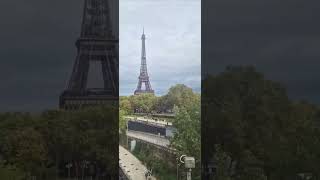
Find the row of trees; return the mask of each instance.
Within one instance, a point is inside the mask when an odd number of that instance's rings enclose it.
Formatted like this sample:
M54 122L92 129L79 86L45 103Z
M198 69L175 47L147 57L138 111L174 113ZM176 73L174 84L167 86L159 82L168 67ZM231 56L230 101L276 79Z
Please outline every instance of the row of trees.
M167 94L163 96L156 96L152 94L145 94L128 96L124 96L120 97L120 109L130 114L136 111L134 110L139 110L139 112L148 113L161 113L172 112L174 106L180 107L181 106L191 106L199 102L200 94L194 93L192 89L182 84L178 84L170 88Z
M31 177L37 177L37 179L46 180L71 176L74 177L86 177L91 176L106 180L110 176L118 174L117 161L118 163L118 116L117 109L109 107L98 107L100 108L88 109L76 112L52 111L47 111L39 115L33 115L26 113L6 113L0 114L0 179L14 179L18 180L27 179Z
M202 153L204 162L211 163L216 167L215 176L215 180L229 180L233 179L246 180L250 179L261 180L288 180L297 179L298 174L311 174L315 177L320 175L319 169L320 165L320 111L319 107L306 102L296 102L289 99L285 89L278 83L265 79L263 75L251 67L228 67L226 71L214 76L210 76L205 79L203 83L203 102L202 139Z

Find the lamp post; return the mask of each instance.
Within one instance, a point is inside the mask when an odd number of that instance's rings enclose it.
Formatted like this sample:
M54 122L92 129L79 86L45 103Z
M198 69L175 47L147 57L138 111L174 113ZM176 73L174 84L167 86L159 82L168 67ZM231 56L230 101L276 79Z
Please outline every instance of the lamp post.
M82 171L82 180L84 180L84 172L85 170L88 166L89 162L85 160L84 160L81 165Z
M179 180L179 166L182 164L180 163L179 162L179 158L176 158L177 163L176 170L176 180Z
M185 168L188 169L187 174L187 180L191 180L192 178L191 173L193 168L195 168L195 158L193 157L189 157L185 155L181 155L183 156L179 156L181 157L179 158L181 163L184 164L185 164Z
M72 167L73 166L72 163L68 163L66 166L66 167L68 170L68 178L71 179L71 174L70 170Z

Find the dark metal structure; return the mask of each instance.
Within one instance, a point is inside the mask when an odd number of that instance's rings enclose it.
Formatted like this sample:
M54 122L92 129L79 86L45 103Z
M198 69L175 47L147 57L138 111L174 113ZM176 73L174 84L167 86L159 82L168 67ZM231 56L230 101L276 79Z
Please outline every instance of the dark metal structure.
M132 121L128 121L128 130L133 131L135 131L147 133L157 135L166 136L166 127L164 126L159 126L151 124L149 124L144 122Z
M146 37L143 30L142 39L142 48L141 59L141 63L139 79L138 83L137 88L134 93L136 95L145 93L149 93L154 94L154 90L152 90L152 89L149 78L147 70L146 54L145 41ZM145 84L145 88L143 91L142 87L142 84Z
M173 137L173 133L177 131L176 130L172 125L159 125L142 121L136 120L137 121L128 120L127 125L127 130L132 131L134 131L146 133L163 136L167 138L172 137Z
M77 56L75 61L70 79L66 88L60 96L60 108L69 110L76 109L86 106L112 104L117 102L119 93L118 88L119 81L118 76L118 64L119 60L118 47L118 38L114 37L110 14L110 4L109 0L85 0L85 4L80 38L76 41L77 52ZM99 88L87 88L88 80L88 75L90 64L95 61L100 63L101 65L103 80L103 85Z

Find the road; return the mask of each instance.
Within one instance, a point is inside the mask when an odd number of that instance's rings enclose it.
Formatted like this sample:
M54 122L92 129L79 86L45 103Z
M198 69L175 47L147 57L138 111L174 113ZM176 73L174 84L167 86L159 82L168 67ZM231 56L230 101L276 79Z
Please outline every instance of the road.
M160 126L172 126L172 123L170 122L168 122L164 120L157 120L144 117L138 117L126 116L125 118L131 121L140 121L148 123L153 124Z
M146 178L145 174L148 170L147 169L136 157L123 147L121 146L119 146L119 165L123 172L129 179L130 180L145 180ZM152 177L150 178L154 179L156 178Z

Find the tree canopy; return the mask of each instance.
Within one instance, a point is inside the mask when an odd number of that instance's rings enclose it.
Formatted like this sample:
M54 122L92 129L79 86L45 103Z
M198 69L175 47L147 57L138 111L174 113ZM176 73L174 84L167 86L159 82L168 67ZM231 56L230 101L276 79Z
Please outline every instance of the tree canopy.
M9 173L19 172L27 177L34 176L44 180L51 179L55 177L67 177L67 173L66 164L72 163L71 173L72 177L78 177L82 176L81 164L86 160L94 170L97 176L113 175L117 174L118 170L117 161L118 163L118 127L118 114L116 109L112 107L97 107L95 108L88 108L74 112L56 111L48 111L44 112L40 115L33 115L21 113L6 113L0 114L0 154L5 161L1 170L1 163L0 166L0 172ZM90 175L89 169L84 169L84 176ZM17 170L11 170L11 167L15 167Z
M120 109L124 111L128 114L131 114L135 112L150 113L165 113L172 112L175 106L180 107L185 107L183 108L191 107L195 104L200 102L200 94L193 92L193 90L185 85L181 84L178 84L171 87L168 91L168 93L162 96L158 97L153 94L144 94L128 96L124 96L120 97Z
M283 179L283 180L296 178L298 173L311 173L318 176L319 172L316 167L320 166L319 161L320 149L319 109L315 106L307 103L291 101L288 97L285 88L278 83L268 80L261 74L251 67L228 67L225 71L215 76L210 76L205 79L203 83L203 100L202 141L203 157L217 162L216 153L231 157L232 164L236 164L233 169L235 179L262 179L267 178L273 180ZM217 167L219 172L223 172L220 167ZM227 177L219 177L223 179Z

